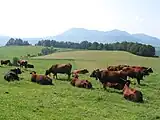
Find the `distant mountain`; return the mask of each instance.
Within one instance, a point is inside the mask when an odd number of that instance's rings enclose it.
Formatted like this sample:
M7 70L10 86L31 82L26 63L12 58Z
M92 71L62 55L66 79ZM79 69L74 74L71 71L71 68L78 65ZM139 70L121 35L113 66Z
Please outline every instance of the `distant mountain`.
M147 35L143 34L135 34L131 35L138 39L140 39L143 43L155 45L153 46L160 46L160 39L158 39L158 38Z
M1 46L5 45L10 38L9 36L0 36L0 46Z
M56 36L50 36L45 38L48 39L54 39L60 41L65 41L80 42L86 40L92 42L96 41L98 42L107 43L120 42L124 41L133 42L137 42L141 43L148 44L155 46L160 46L160 39L158 39L158 38L143 34L131 34L125 31L122 31L115 29L111 31L103 31L93 30L89 30L82 28L72 28L64 32L63 33Z

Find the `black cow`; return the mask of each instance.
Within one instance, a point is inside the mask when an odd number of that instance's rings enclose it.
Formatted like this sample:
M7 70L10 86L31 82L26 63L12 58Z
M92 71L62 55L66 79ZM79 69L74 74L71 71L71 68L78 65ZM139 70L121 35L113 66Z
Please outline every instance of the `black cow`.
M15 80L19 80L18 74L21 74L23 72L18 68L14 68L16 69L12 69L9 71L4 75L4 79L8 81L9 82Z
M30 64L27 64L27 68L34 68L34 65Z
M1 60L1 65L5 64L4 65L10 64L9 65L11 64L10 60Z

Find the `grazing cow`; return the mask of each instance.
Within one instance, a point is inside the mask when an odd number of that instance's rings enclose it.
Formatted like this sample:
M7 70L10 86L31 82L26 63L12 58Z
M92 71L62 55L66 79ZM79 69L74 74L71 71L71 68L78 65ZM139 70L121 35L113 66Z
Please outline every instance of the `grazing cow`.
M81 69L79 70L75 70L71 73L74 74L85 74L90 72L86 69Z
M51 78L45 75L39 75L35 73L37 72L33 71L29 74L32 74L31 79L32 82L35 82L42 85L53 85L52 80Z
M69 62L68 64L57 64L53 65L47 70L46 71L45 75L50 75L48 74L53 73L53 76L56 76L56 80L57 78L57 73L66 74L68 75L68 79L70 79L72 66Z
M26 60L19 60L17 61L21 68L22 67L24 66L26 69L27 67L28 61Z
M137 70L141 71L144 76L148 76L150 74L148 73L153 73L153 72L152 68L143 67L139 66L130 66L133 68L136 70Z
M131 88L129 88L130 82L131 81L127 81L123 89L123 97L128 100L135 102L143 102L143 94L139 91L135 89Z
M127 74L124 73L126 72L120 71L115 71L101 70L101 72L98 68L97 70L95 70L91 73L90 77L95 77L97 81L99 78L99 81L103 84L103 88L106 89L107 82L114 83L124 84L124 83L127 79Z
M140 86L140 80L143 80L143 77L147 75L149 75L149 73L153 71L151 68L145 68L144 70L144 67L135 67L129 66L131 67L125 67L122 69L125 73L126 71L126 75L127 73L128 77L135 78L137 79L137 82Z
M34 65L30 64L27 64L27 68L34 68Z
M8 81L9 82L15 80L19 80L18 74L21 74L23 72L18 68L14 68L16 69L12 69L9 71L4 75L4 79Z
M88 80L82 80L78 79L78 74L74 74L74 78L72 79L70 83L72 86L76 86L77 87L91 89L92 87L91 81L90 83Z
M3 65L11 64L10 60L1 60L1 65L2 65L5 64Z

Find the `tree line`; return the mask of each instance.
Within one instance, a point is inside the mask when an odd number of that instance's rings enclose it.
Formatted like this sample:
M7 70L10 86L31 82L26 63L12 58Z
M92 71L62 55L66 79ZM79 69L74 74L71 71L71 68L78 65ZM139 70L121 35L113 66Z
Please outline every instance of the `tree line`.
M87 41L83 41L79 43L70 42L66 42L60 41L60 42L53 40L40 40L42 41L38 41L38 43L34 45L39 46L51 47L66 48L80 49L93 50L113 50L126 51L136 55L144 56L149 57L155 57L155 48L153 46L139 43L129 42L123 41L125 42L118 43L120 42L112 43L106 43L106 44L95 42L92 43Z
M18 38L14 39L15 38L10 38L8 42L7 42L5 46L11 46L15 45L22 46L26 46L31 45L27 42L29 41L23 41L23 40Z

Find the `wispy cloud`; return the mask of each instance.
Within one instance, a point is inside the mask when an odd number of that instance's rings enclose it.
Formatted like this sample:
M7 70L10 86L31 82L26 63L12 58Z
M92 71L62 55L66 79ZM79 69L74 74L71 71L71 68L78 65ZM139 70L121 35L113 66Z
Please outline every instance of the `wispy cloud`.
M137 16L136 17L136 21L141 22L145 21L144 20L144 18Z

